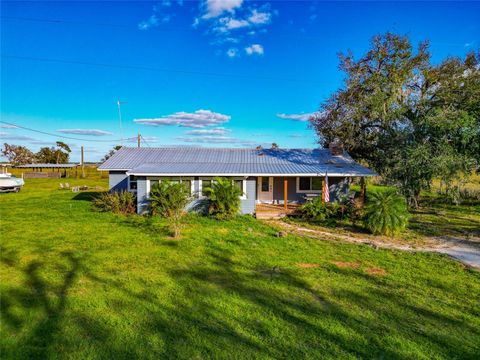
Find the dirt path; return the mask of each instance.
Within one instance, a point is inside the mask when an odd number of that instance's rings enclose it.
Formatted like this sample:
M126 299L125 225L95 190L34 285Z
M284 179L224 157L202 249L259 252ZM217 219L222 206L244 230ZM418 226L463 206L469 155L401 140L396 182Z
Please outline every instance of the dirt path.
M270 223L286 231L314 238L319 238L328 240L370 245L376 248L394 249L408 251L423 251L436 252L446 254L459 261L469 266L480 269L480 238L474 237L468 239L452 237L437 237L427 238L425 242L421 244L410 244L403 242L393 242L387 238L364 235L354 236L325 229L320 230L303 227L300 225L288 223L280 220L271 220Z

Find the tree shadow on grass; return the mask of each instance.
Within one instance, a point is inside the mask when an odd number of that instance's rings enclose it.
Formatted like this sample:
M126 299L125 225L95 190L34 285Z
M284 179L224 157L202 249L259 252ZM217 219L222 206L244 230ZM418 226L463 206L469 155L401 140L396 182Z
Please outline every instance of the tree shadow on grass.
M97 198L102 194L102 191L83 191L85 192L80 192L76 194L76 195L72 197L72 200L85 201L92 201Z
M24 350L23 354L25 358L40 358L44 359L49 357L49 346L53 341L57 334L61 332L61 328L60 324L63 318L67 302L68 292L76 277L79 269L79 260L70 252L64 252L60 255L67 263L67 265L61 263L58 272L64 273L62 281L59 285L55 285L44 280L40 273L45 263L37 260L31 262L25 267L22 270L26 280L23 287L14 289L8 289L2 292L2 316L8 324L14 328L19 329L23 327L29 326L27 335L22 338L22 344L17 345ZM41 312L43 317L35 325L25 323L24 319L18 315L15 308L19 307L24 310L32 309ZM16 262L10 266L20 266Z
M447 328L458 331L462 330L479 337L478 329L453 316L440 314L412 299L398 296L398 285L381 278L373 277L355 269L342 269L328 265L323 270L328 276L345 279L345 286L323 285L321 277L307 282L301 271L272 266L263 262L248 264L236 262L232 251L212 245L202 257L202 262L188 267L171 266L163 270L175 284L173 291L165 289L163 285L132 279L126 281L114 274L94 272L84 265L85 261L68 252L62 253L58 263L53 265L63 278L56 285L42 277L42 267L53 266L37 260L20 267L13 253L6 254L5 263L23 270L26 280L22 287L10 289L2 293L2 315L8 325L18 330L25 329L26 336L20 338L15 346L24 350L24 358L47 358L52 356L52 348L61 349L70 343L63 337L62 325L67 315L75 323L83 341L92 348L94 358L121 358L157 357L166 358L216 358L220 357L241 358L411 358L419 356L473 358L478 355L473 344L460 343L458 338L450 338L447 331L436 332L435 328ZM107 321L68 308L67 296L76 278L82 275L101 288L108 289L109 312L116 317L128 317L120 330ZM40 319L30 323L18 316L14 306L42 314ZM160 348L153 346L150 339L158 339L162 344ZM130 328L136 333L135 339L126 337ZM365 288L347 286L349 281ZM60 356L69 356L68 347ZM124 331L118 341L118 331ZM135 324L138 315L143 319Z

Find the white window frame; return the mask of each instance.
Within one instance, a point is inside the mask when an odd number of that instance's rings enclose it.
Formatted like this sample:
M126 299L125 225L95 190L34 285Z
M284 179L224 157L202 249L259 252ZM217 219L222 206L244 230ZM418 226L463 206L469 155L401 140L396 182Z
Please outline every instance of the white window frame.
M247 199L246 186L246 179L243 177L227 177L228 179L237 180L241 180L242 182L242 194L240 197L241 201ZM216 178L214 177L199 177L199 189L198 193L200 199L204 199L208 197L203 195L202 196L203 184L203 180L213 180Z
M132 192L137 193L138 188L138 176L132 175L127 175L127 188L129 192ZM135 176L137 179L135 182L137 183L137 189L131 189L131 182L130 180L131 176Z
M318 194L322 193L322 189L318 190L300 190L300 177L296 177L296 192L299 193L318 193ZM313 176L304 176L310 178L310 186L311 188ZM322 184L324 180L322 178ZM321 178L323 177L318 177Z
M155 181L163 179L167 177L148 177L146 181L146 196L148 200L150 198L151 184L151 180ZM194 187L194 177L168 177L169 180L181 180L179 181L185 180L189 180L191 183L191 196L195 196Z

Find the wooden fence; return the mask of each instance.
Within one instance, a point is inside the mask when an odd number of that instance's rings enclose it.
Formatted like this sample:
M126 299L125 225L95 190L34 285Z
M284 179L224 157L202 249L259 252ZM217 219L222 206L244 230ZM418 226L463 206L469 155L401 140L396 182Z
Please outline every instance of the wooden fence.
M28 178L61 178L62 174L61 172L24 172L23 174L23 178L27 179Z

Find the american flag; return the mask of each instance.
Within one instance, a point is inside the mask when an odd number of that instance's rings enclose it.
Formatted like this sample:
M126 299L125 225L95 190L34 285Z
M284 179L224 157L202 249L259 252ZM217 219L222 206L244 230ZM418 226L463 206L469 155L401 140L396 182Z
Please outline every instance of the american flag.
M323 194L324 202L330 202L329 190L328 179L328 173L326 173L323 189Z

